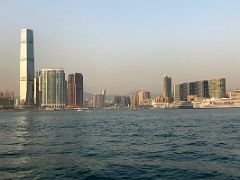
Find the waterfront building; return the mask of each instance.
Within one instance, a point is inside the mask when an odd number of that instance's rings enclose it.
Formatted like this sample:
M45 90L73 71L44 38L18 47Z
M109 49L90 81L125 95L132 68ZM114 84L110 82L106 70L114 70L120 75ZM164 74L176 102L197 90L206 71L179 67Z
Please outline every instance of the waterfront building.
M162 104L165 105L166 105L172 102L170 101L169 97L159 96L157 96L154 100L153 98L153 103L158 104L158 103L162 105Z
M220 78L216 79L213 79L209 81L209 92L210 98L217 99L224 98L226 95L226 82L225 78Z
M5 92L0 92L0 109L5 109L14 108L14 94L13 92L9 92L7 89Z
M103 96L104 95L95 93L93 97L92 103L92 107L97 108L103 108L104 106Z
M20 105L23 107L29 107L34 105L34 52L33 35L33 31L29 29L22 29L21 32L21 36L20 55Z
M190 95L195 95L196 91L195 90L195 82L187 82L189 83L184 83L180 84L180 97L181 101L187 101L187 97Z
M152 100L152 106L155 108L164 108L165 107L167 103L165 103L165 97L161 96L157 96L156 98Z
M157 103L161 103L159 102L164 103L165 101L165 97L161 96L157 96L153 101Z
M40 106L41 102L41 71L36 70L35 72L34 83L34 104L38 107Z
M65 100L64 100L67 107L68 97L68 82L69 81L65 80L65 84L64 88L65 86L64 94Z
M133 107L139 107L139 105L141 105L145 103L146 101L151 99L151 95L149 91L136 91L132 96L132 103L131 103Z
M131 103L132 101L132 106L134 107L138 107L139 103L139 98L138 93L136 93L132 95L132 99Z
M224 78L220 78L220 79L207 80L190 82L174 85L174 101L186 101L194 99L198 99L199 100L204 99L213 98L217 99L225 97L226 93L226 83Z
M129 96L122 96L121 99L121 105L124 107L129 107L131 105L131 101Z
M68 77L68 105L72 106L76 106L83 107L83 77L81 73L76 73L74 74L70 74Z
M174 84L174 101L181 101L181 85L179 84Z
M163 84L163 97L164 97L166 102L171 102L172 100L172 81L171 77L170 77L166 75L164 75Z
M116 95L118 96L114 96L114 100L113 104L116 106L121 107L126 107L130 106L131 103L130 98L129 96L120 96Z
M50 108L64 108L66 103L65 100L65 92L66 88L65 81L65 74L63 69L42 69L41 74L41 92L42 94L41 107Z
M96 108L101 108L105 107L106 95L106 89L104 90L100 93L95 93L92 100L91 107Z
M202 100L196 95L188 95L187 97L187 101L190 102Z
M115 96L114 97L114 102L113 100L114 105L119 106L120 106L121 102L121 96L117 95Z
M69 76L68 74L68 83L67 81L68 85L67 90L68 88L67 95L68 95L67 100L67 105L75 106L74 105L74 101L73 103L74 99L74 82L75 84L74 79L74 74L70 74Z
M139 102L144 101L146 99L151 99L151 96L149 91L139 91L138 93L137 91L138 97Z
M139 108L149 108L153 107L152 104L153 100L152 102L152 99L144 99L144 100L139 102L138 107Z
M203 93L201 90L199 85L201 85L200 81L197 82L190 82L178 84L174 85L174 101L186 101L188 100L188 96L193 96L197 95L199 98L203 98L201 97Z
M104 97L102 97L103 101L103 105L105 106L106 96L106 89L105 89L101 91L101 95Z
M234 90L233 92L227 93L227 97L231 99L236 99L240 100L240 90L238 89Z
M204 81L196 81L195 84L195 91L194 95L195 95L200 98L203 99L209 98L209 84L207 80L202 80Z
M182 83L184 84L180 84L180 97L181 101L186 101L187 99L187 97L190 92L190 85L191 87L190 83Z

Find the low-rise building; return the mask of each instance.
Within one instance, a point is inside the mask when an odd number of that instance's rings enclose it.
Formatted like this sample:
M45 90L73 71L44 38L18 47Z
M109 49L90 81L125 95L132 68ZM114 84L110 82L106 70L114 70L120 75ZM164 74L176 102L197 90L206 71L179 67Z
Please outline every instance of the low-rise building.
M240 101L240 90L238 89L234 90L233 92L227 93L227 97L233 99L239 99Z
M132 106L136 108L140 107L138 106L143 106L143 105L146 101L147 100L151 100L151 95L149 91L137 91L134 95L133 93L132 100Z
M12 108L10 109L14 108L14 94L13 92L9 92L7 89L5 92L0 92L0 109L7 109Z

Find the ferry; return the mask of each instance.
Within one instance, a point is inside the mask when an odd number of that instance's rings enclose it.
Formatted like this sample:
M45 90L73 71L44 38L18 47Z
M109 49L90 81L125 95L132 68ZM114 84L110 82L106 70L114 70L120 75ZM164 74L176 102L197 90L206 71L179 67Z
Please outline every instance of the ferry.
M236 99L227 98L224 98L220 99L209 99L198 102L193 102L193 108L201 108L205 109L212 108L240 108L240 100Z

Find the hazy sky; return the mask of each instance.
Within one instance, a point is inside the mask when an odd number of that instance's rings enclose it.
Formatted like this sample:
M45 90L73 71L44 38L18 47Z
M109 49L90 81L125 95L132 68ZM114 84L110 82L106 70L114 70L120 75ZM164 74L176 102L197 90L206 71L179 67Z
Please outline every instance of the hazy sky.
M19 92L19 65L20 43L20 28L29 28L34 30L35 60L35 68L40 69L44 67L59 68L64 68L66 73L81 72L84 76L84 90L90 92L98 92L105 87L108 93L125 94L137 89L147 89L154 93L162 92L162 79L164 74L170 75L175 83L207 79L218 77L227 77L227 89L240 88L240 82L239 78L240 60L240 0L234 0L106 0L41 0L37 1L31 0L0 0L0 90L10 89L15 91L17 96Z

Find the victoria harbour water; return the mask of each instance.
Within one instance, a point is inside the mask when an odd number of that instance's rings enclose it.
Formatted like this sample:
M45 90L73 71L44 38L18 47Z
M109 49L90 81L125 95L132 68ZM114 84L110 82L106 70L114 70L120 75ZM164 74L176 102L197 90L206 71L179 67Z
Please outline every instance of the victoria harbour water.
M240 179L240 109L184 110L163 110L159 109L153 110L150 109L146 110L89 110L82 112L68 111L16 112L0 111L0 179L203 179Z

